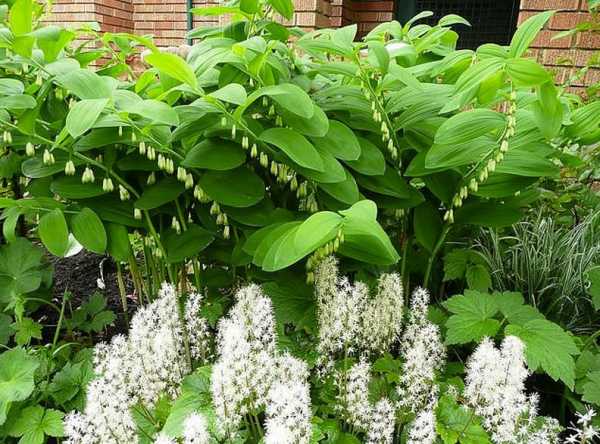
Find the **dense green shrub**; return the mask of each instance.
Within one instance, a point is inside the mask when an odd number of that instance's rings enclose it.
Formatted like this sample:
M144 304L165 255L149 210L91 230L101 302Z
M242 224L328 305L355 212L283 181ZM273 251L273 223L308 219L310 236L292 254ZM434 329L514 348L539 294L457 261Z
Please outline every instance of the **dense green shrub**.
M199 9L202 14L233 13L235 20L224 27L195 30L194 37L201 38L185 59L159 51L148 39L124 34L104 34L99 51L69 46L80 34L55 27L33 26L37 8L22 0L9 10L5 29L0 121L12 175L22 174L29 179L25 199L2 201L5 237L9 238L18 218L39 218L38 235L52 254L65 255L74 239L93 252L108 252L119 261L129 261L139 292L151 296L162 278L178 280L185 260L192 260L196 284L230 280L252 264L272 273L294 264L308 255L308 273L319 256L330 251L368 264L386 266L416 254L415 263L426 263L419 272L428 283L438 250L454 225L506 226L520 219L521 210L537 198L537 179L559 175L557 144L565 137L588 144L598 139L592 109L583 108L571 114L569 100L558 93L548 72L524 55L529 44L552 13L540 14L524 23L508 48L487 44L475 51L454 49L458 36L450 27L465 20L455 16L444 17L436 27L416 23L426 12L402 26L395 21L378 26L360 43L355 42L356 26L301 34L293 45L285 45L292 32L274 22L258 4ZM123 58L115 48L128 55L137 43L150 49L145 59L152 67L134 79L123 80ZM128 232L142 235L147 279L144 283L131 256ZM109 64L96 72L87 65L109 54ZM287 17L291 10L278 2L270 6ZM401 264L407 278L406 259Z

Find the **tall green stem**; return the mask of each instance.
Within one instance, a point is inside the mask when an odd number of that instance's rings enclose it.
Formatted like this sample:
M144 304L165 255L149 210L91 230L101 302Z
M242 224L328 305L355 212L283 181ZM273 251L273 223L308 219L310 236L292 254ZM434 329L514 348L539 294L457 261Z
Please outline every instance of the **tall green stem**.
M424 287L427 288L429 287L432 269L434 263L440 250L443 245L448 233L451 228L451 224L446 224L443 229L430 255L425 273L423 283Z

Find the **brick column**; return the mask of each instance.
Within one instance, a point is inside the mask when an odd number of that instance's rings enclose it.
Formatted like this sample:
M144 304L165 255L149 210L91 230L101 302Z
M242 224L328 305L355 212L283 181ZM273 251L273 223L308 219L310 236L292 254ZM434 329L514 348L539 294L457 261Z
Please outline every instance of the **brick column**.
M569 79L577 70L583 66L593 52L600 48L600 36L587 33L552 40L552 37L561 31L572 29L579 23L589 19L587 5L585 0L522 0L519 21L521 23L531 16L542 11L554 9L559 11L552 18L541 32L532 46L531 54L555 73L557 83L562 83ZM583 90L585 85L589 85L600 81L600 69L591 69L584 78L573 83L573 90L579 92Z

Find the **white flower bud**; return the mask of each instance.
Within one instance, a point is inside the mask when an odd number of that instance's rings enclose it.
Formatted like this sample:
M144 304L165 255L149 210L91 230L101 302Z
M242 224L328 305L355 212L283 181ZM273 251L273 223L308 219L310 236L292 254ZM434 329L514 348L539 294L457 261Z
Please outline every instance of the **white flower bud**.
M148 186L149 185L152 185L156 183L156 176L154 172L151 172L148 177L146 182Z
M34 145L30 142L27 142L25 149L26 155L30 157L34 156L35 154L35 149Z
M75 166L72 160L69 160L65 165L64 171L65 175L69 176L73 176L75 173Z
M134 218L137 220L141 220L142 218L142 211L140 209L136 208L134 208Z

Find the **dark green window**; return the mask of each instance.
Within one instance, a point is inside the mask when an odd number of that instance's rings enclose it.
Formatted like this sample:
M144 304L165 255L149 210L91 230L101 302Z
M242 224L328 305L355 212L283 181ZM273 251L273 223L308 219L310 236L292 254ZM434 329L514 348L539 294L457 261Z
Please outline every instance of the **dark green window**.
M396 0L397 19L402 23L420 11L429 10L434 12L434 16L425 21L431 24L436 23L442 16L452 13L460 15L467 19L472 24L471 28L457 24L455 28L459 35L458 48L468 48L473 49L484 43L496 43L502 45L508 44L516 28L519 10L519 0Z

